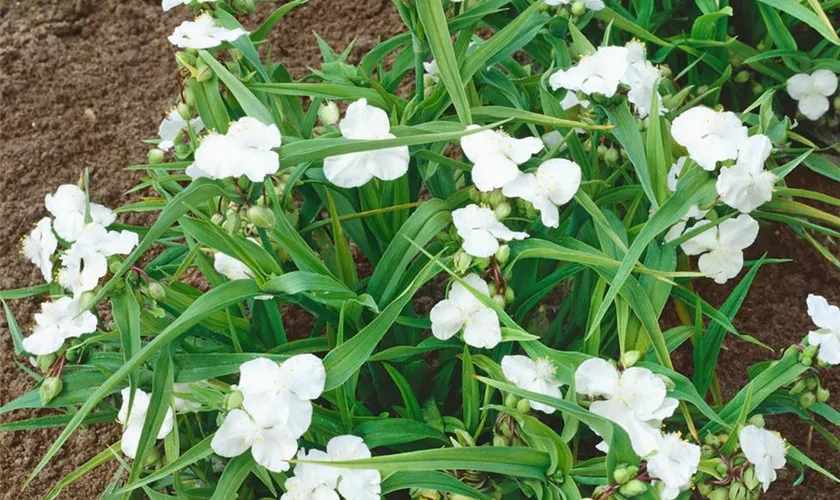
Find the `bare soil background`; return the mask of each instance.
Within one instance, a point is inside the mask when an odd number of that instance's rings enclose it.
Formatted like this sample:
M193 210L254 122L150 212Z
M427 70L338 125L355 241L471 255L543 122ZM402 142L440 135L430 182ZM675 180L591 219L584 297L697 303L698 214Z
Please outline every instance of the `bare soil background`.
M138 139L155 136L159 121L172 103L178 87L172 47L165 38L190 12L184 8L162 13L159 0L3 0L0 4L0 87L2 94L0 125L0 192L3 222L0 226L0 290L41 283L40 274L19 253L19 241L45 213L41 200L61 183L75 182L83 169L90 168L93 200L114 207L126 203L125 191L134 185L140 175L121 170L125 166L144 162L148 147ZM802 337L810 325L804 301L808 292L821 293L834 303L840 303L840 272L786 228L764 227L750 257L766 252L772 257L794 258L798 262L762 268L735 326L780 350ZM354 2L313 0L288 16L275 30L272 40L272 57L287 64L296 76L320 62L313 31L340 50L355 37L355 55L364 53L381 39L401 31L402 24L390 0L365 0ZM41 498L58 480L120 437L118 427L99 424L77 433L24 493L19 488L58 433L59 429L0 434L0 499ZM745 382L747 365L774 355L743 342L728 340L721 358L724 394L729 397ZM33 388L32 380L17 367L7 326L0 318L0 404L4 404ZM833 473L840 474L840 456L817 435L809 448L806 427L793 417L771 418L771 425ZM808 472L806 483L794 489L791 484L798 474L790 470L772 488L767 499L836 499L838 487L815 473ZM117 471L112 464L66 489L61 498L80 499L97 498ZM840 196L840 185L805 171L792 174L790 184ZM37 301L17 301L12 305L22 328L29 329ZM700 286L701 294L715 305L723 301L731 287L718 287L709 281ZM49 414L37 411L21 411L0 417L1 422ZM840 395L840 372L833 370L826 381L834 393ZM256 15L246 27L256 28L260 14ZM683 353L684 365L690 369L690 353ZM259 5L263 14L272 5Z

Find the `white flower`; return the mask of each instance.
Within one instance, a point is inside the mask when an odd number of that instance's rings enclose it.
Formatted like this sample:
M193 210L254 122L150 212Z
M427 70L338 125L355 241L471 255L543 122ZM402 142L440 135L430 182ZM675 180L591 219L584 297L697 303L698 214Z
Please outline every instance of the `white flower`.
M195 1L195 0L162 0L162 7L164 11L168 11L180 5L188 5ZM215 2L218 0L197 0L201 3L208 3Z
M633 104L638 115L642 118L647 117L651 112L654 93L658 93L658 82L661 76L658 68L645 59L645 47L641 42L634 40L627 44L629 64L627 71L622 78L622 83L626 84L630 89L627 96L629 101ZM661 96L658 100L661 110Z
M51 282L53 278L52 273L53 268L52 257L58 246L58 241L52 231L52 226L50 218L44 216L37 224L30 234L23 239L22 248L23 254L34 264L38 267L47 282Z
M549 79L550 86L555 90L562 88L572 91L580 91L588 95L595 94L601 94L607 97L612 97L616 92L629 67L628 50L624 47L617 47L609 46L600 48L593 54L584 56L577 65L565 70L560 70L551 75Z
M430 312L433 335L442 340L447 340L463 329L464 335L464 341L470 346L489 348L495 347L501 340L501 329L497 314L490 308L486 306L477 298L460 282L454 282L450 291L448 298L437 303ZM471 274L464 277L464 281L479 293L486 297L490 296L488 284L475 274Z
M519 139L510 136L502 131L488 130L464 136L460 139L461 148L469 160L473 162L472 179L478 189L485 192L500 188L515 178L520 172L517 166L529 160L544 147L542 141L534 137ZM476 125L469 125L466 130L480 128Z
M518 355L507 355L502 358L501 365L505 377L521 389L560 399L563 397L560 391L561 382L556 378L556 367L550 359L544 358L533 360L526 356ZM529 400L528 402L531 408L549 414L554 413L555 408L541 403Z
M583 108L588 108L590 103L588 100L583 99L579 99L576 92L569 90L564 97L560 102L561 107L564 111L572 108L576 106L580 106Z
M430 61L432 62L423 62L423 65L425 72L424 76L428 78L431 82L436 83L439 81L439 72L437 64L435 60Z
M824 297L811 294L807 297L808 314L819 329L808 333L808 343L819 347L818 359L831 365L840 364L840 309L835 305L830 305Z
M211 441L211 447L219 456L230 457L237 456L250 449L256 462L274 472L281 472L289 469L289 461L294 457L297 447L297 439L305 433L311 423L312 413L311 400L318 398L323 391L326 374L321 360L310 354L291 356L280 366L266 358L257 358L240 365L240 381L238 389L244 396L242 409L235 409L229 413Z
M590 407L591 412L613 421L624 429L629 435L633 449L640 457L646 457L657 449L661 437L659 429L662 420L672 415L678 404L677 400L666 396L666 388L664 382L646 368L632 367L620 373L613 365L600 358L592 358L582 363L575 372L576 392L592 397L603 397L607 399L593 402ZM606 443L601 443L598 448L604 452Z
M89 212L92 222L108 227L116 220L116 215L108 208L99 204L87 202L85 193L75 185L68 184L59 186L55 193L46 195L45 200L46 209L54 216L53 228L59 237L68 242L74 242L82 231L85 225L85 218L86 208L89 204Z
M34 314L36 324L31 335L23 339L23 349L33 355L44 355L53 353L59 350L66 339L78 337L87 333L91 333L96 330L97 322L96 316L88 310L82 311L79 302L70 297L63 297L54 301L41 303L41 312Z
M739 440L742 451L748 460L755 466L756 476L763 486L765 493L769 486L777 478L776 470L785 466L786 444L782 437L777 433L752 425L747 425L739 433Z
M837 90L838 78L831 70L820 69L810 75L806 74L798 74L791 77L787 80L787 92L794 100L798 101L798 109L808 120L817 120L829 110L829 97Z
M772 172L765 170L764 165L772 150L772 144L767 136L759 134L749 138L739 152L735 166L722 168L716 183L717 192L725 204L738 210L743 213L750 213L761 205L771 200L773 187L777 178Z
M144 423L149 407L151 396L142 390L136 388L133 399L129 408L130 394L130 388L125 388L121 390L122 404L116 420L124 426L121 444L122 451L128 457L134 459L141 436ZM174 415L171 407L168 409L156 438L163 439L171 432L174 426Z
M653 478L660 480L664 486L662 493L662 500L673 500L683 491L690 489L692 477L697 471L701 455L700 447L682 439L678 433L667 433L662 436L654 455L648 458L647 462L649 475Z
M174 142L179 133L190 125L197 134L205 128L200 117L197 117L188 121L183 118L178 111L177 108L173 108L161 122L159 126L158 133L161 140L157 146L160 150L168 151L174 146Z
M238 280L253 278L253 272L242 262L235 258L221 252L216 252L214 256L214 269L221 274L231 280Z
M551 159L542 163L535 173L521 173L512 181L503 187L503 194L508 197L518 197L531 202L541 215L542 223L548 227L559 227L559 213L558 206L568 203L574 196L580 186L581 178L581 169L576 163L563 159Z
M349 188L362 186L374 178L385 180L393 180L401 177L407 172L409 164L409 151L407 145L389 148L351 153L325 158L323 168L326 178L332 183L340 187ZM344 119L338 124L344 138L360 140L374 140L391 139L395 137L390 131L390 123L387 113L382 109L368 105L365 98L356 101L349 105Z
M372 457L370 451L361 438L351 435L341 435L333 438L328 442L326 452L311 449L308 454L302 450L298 455L298 460L310 462L295 465L295 476L288 479L284 485L287 491L280 500L295 500L299 499L316 500L338 500L335 488L347 500L378 500L381 496L381 475L377 469L345 469L311 462L324 462L358 460Z
M206 49L215 47L225 42L231 42L244 35L248 35L248 32L240 28L232 29L223 28L217 24L216 19L207 13L202 13L193 21L185 21L175 29L168 39L172 44L181 48L194 49Z
M719 112L704 106L697 106L686 111L676 118L672 124L671 134L675 141L686 148L690 157L704 169L710 171L714 170L717 162L736 159L739 150L748 139L747 127L743 126L739 118L733 112Z
M683 251L688 255L701 255L698 261L699 270L714 280L717 284L722 284L739 273L743 266L743 250L751 245L755 240L758 234L759 226L757 221L748 215L742 214L736 218L726 220L713 229L707 230L688 240L682 244ZM707 219L699 222L687 231L711 223Z
M226 135L212 132L203 139L196 150L194 163L185 170L192 179L207 177L212 179L237 178L244 175L253 182L263 182L266 176L276 173L279 168L279 155L272 149L280 147L282 140L279 129L273 124L267 125L252 117L244 117L231 124Z
M475 257L484 258L494 255L499 247L498 239L505 241L524 239L528 237L528 233L512 231L496 218L494 211L489 208L472 204L452 212L452 219L459 235L464 240L463 249L469 254Z
M595 11L602 10L605 6L603 0L583 0L583 4L587 9ZM566 5L570 4L574 0L546 0L545 4L549 6L553 6Z
M92 290L98 285L100 279L108 273L108 265L107 258L114 255L128 255L138 243L139 239L137 233L125 230L119 232L106 230L102 225L95 223L85 225L75 242L61 257L61 261L64 266L59 272L58 281L64 288L72 291L75 295Z

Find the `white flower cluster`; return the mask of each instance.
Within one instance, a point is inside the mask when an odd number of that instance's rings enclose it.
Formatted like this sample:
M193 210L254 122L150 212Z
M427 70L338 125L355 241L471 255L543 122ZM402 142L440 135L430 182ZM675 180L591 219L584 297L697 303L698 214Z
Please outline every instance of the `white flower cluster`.
M353 435L340 435L329 440L325 451L313 449L307 453L302 448L297 456L298 462L294 469L295 475L286 480L284 485L286 489L280 500L339 500L339 493L345 500L376 500L381 498L381 473L374 469L347 469L321 464L330 462L354 460L370 458L372 453L361 438Z
M634 40L623 46L607 46L598 48L593 54L583 56L577 65L565 70L559 70L549 77L549 85L555 90L562 88L572 93L579 92L587 95L598 94L608 97L615 95L621 85L628 87L628 101L633 104L637 114L642 118L647 117L651 112L653 98L655 93L658 95L658 82L662 76L658 68L646 60L644 44ZM657 112L661 112L661 103Z
M77 185L61 185L55 193L46 195L44 204L54 219L47 217L40 220L34 229L23 241L23 254L38 267L47 283L54 280L53 271L56 260L61 264L57 278L59 284L74 295L42 304L40 313L35 315L36 325L31 335L23 339L23 347L27 352L37 355L51 354L60 349L65 340L95 331L97 322L96 317L81 306L82 294L93 290L108 271L108 258L115 255L127 255L138 243L138 234L128 231L108 231L107 227L115 222L116 214L104 205L89 202L85 193Z
M276 173L279 168L279 154L272 149L280 147L282 141L279 129L273 124L267 125L253 117L242 117L230 125L226 134L211 132L202 139L194 155L194 163L187 167L185 173L194 179L205 177L213 179L237 178L244 176L254 182L263 182L266 176Z
M701 233L682 244L683 251L688 255L701 255L698 264L699 270L718 283L724 283L738 274L743 266L743 250L754 242L758 233L758 223L748 214L771 199L776 176L764 168L772 150L772 143L766 135L758 134L750 137L746 128L735 113L715 110L702 106L697 106L684 112L673 121L671 132L675 141L687 149L688 157L679 158L669 174L668 184L671 191L675 191L679 176L683 173L689 158L706 171L715 171L719 162L736 160L733 165L721 167L716 183L716 189L721 200L724 204L737 210L743 214L734 219L726 220L716 227ZM703 219L709 212L696 206L691 207L678 224L671 228L665 238L669 242L685 233L712 223ZM686 229L689 219L698 221Z
M297 450L297 441L307 430L311 423L313 409L311 401L318 398L323 391L326 375L324 367L320 359L309 353L290 357L280 365L267 358L257 358L240 365L240 382L237 388L243 397L241 409L233 409L227 415L211 441L211 447L216 454L225 457L238 456L250 449L256 462L275 473L289 470L289 461L294 457Z

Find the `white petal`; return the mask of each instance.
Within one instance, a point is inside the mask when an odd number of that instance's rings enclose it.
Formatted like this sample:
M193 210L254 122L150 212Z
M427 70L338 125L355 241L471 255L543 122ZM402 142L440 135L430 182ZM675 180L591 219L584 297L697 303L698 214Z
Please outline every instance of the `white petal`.
M239 119L235 122L231 124L226 135L236 140L246 148L252 148L265 151L280 147L282 142L281 134L276 125L272 124L267 125L255 118L246 116Z
M59 350L64 343L65 337L56 327L40 328L36 327L31 335L23 339L22 346L25 351L33 355L44 355L54 353Z
M430 312L431 327L433 335L440 340L447 340L459 332L463 326L466 318L462 310L455 306L451 300L444 300L437 303Z
M37 224L30 234L24 238L22 246L22 252L29 260L39 268L46 282L51 282L53 279L52 273L53 269L52 257L58 247L58 241L52 231L52 226L50 218L44 216Z
M824 69L820 69L811 74L811 78L813 89L817 92L826 97L830 96L836 92L838 85L838 77L834 72Z
M489 349L495 347L501 340L501 329L496 312L489 308L485 308L471 314L468 319L464 328L464 342L474 347L485 348Z
M472 170L472 179L476 187L481 191L486 192L501 188L515 179L520 173L516 163L504 155L484 155L477 159Z
M529 137L520 139L504 135L501 142L502 153L508 158L517 164L522 164L529 160L531 156L540 152L543 147L542 141L535 137Z
M571 161L563 159L551 159L540 165L537 174L538 183L546 189L549 198L555 205L563 205L569 202L575 195L581 183L581 168L575 163Z
M714 280L717 284L722 284L738 275L743 266L743 254L741 250L734 250L722 248L718 248L700 256L698 260L698 265L699 271L705 274Z
M712 227L701 232L695 236L684 242L681 246L686 255L698 255L717 247L718 243L718 227ZM710 220L701 220L686 230L684 234L695 229L711 224Z
M575 372L575 386L576 392L592 397L612 397L618 391L619 374L615 367L602 358L593 358L582 362Z
M384 180L394 180L400 178L408 171L409 163L409 150L406 145L401 147L389 148L378 150L368 152L370 155L366 165L367 170L377 178Z
M818 359L830 365L835 365L840 364L840 332L835 332L827 333L809 332L808 339L810 344L815 345L819 345Z
M237 389L245 395L253 394L256 395L270 395L277 394L282 388L282 372L280 366L275 362L267 358L256 358L240 365L240 380Z
M365 152L356 152L335 156L331 156L324 159L323 166L324 174L329 181L337 186L345 188L352 188L362 186L368 182L373 178L373 174L367 167L368 160Z
M473 257L484 258L488 258L495 254L499 248L499 244L496 238L488 230L471 230L462 236L464 240L463 247L464 251Z
M812 93L811 77L809 74L797 74L789 78L786 83L786 90L792 99L799 100Z
M493 236L504 241L521 240L528 238L528 234L524 232L516 232L509 229L501 221L495 221L488 229Z
M727 248L740 250L748 247L753 244L758 235L759 225L757 221L748 215L742 214L736 218L727 220L723 222L718 226L719 232L719 240L721 245Z
M281 383L284 389L289 391L304 400L313 400L319 398L324 389L326 374L322 360L311 354L299 354L291 357L282 363L280 370Z
M817 295L809 294L806 300L807 307L807 311L812 320L819 328L840 332L840 308L835 305L830 305L824 297Z
M251 447L251 452L256 462L272 472L284 472L290 468L289 460L293 459L297 450L297 443L296 439L288 435L285 430L279 427L260 429Z
M350 435L342 435L331 438L327 445L326 451L332 461L344 461L371 458L371 452L361 437Z
M346 500L379 500L381 498L381 476L378 470L357 469L352 469L344 472L338 486L338 490Z
M524 389L529 390L536 378L536 365L529 357L521 355L507 355L502 358L501 365L505 377L517 386Z
M216 252L214 256L214 269L219 273L231 280L238 280L253 278L253 272L242 262L235 258L221 252Z
M234 457L240 455L249 449L253 444L258 431L255 424L249 415L244 411L235 409L226 416L222 424L213 436L211 443L211 447L216 454L223 457Z
M491 130L484 130L482 131L461 137L460 142L461 147L465 155L471 161L475 163L480 158L484 156L499 156L501 153L501 144L498 136L498 132ZM469 125L466 130L473 130L481 127L475 125Z
M351 139L380 139L388 136L390 128L390 122L387 113L383 110L373 106L368 105L366 99L362 98L350 104L347 109L344 119L340 122L339 127L344 137Z
M142 432L142 425L130 425L125 428L122 435L121 444L121 449L124 455L131 459L135 458Z
M503 196L521 198L530 201L536 198L538 194L538 187L536 177L536 175L532 173L522 173L520 172L514 179L503 186Z
M458 281L454 281L450 291L449 298L457 308L468 314L474 311L485 307L479 299L465 286ZM465 284L475 290L480 294L486 297L490 297L489 285L480 277L476 273L471 273L463 278Z
M814 121L820 118L829 110L830 104L827 97L817 94L808 94L798 101L798 109L807 119Z

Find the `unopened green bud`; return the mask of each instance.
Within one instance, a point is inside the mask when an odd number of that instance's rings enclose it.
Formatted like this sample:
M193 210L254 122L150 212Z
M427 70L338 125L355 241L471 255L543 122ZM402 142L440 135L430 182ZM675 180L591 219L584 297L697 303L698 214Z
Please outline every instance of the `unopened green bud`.
M493 440L493 446L501 447L505 447L508 446L508 442L506 438L504 436L500 435L494 435Z
M754 95L756 95L762 93L764 89L762 84L756 82L756 83L752 85L751 90Z
M727 464L722 461L718 461L715 467L716 472L721 475L725 475L727 474L729 469L727 465Z
M440 500L441 498L440 494L438 491L431 489L421 489L423 490L412 491L412 498L419 500Z
M619 158L619 154L618 150L614 147L609 147L604 155L604 159L608 164L613 164L617 162Z
M666 388L667 391L671 391L675 389L675 385L673 381L667 376L662 374L656 374L656 377L660 379L664 384Z
M109 261L108 264L108 268L110 273L115 274L119 271L122 266L122 262L120 259L112 257Z
M197 82L205 82L210 80L213 76L213 72L210 67L205 65L200 67L197 72L196 77Z
M647 484L637 479L632 479L625 484L619 488L619 493L627 497L631 498L642 494L647 491Z
M472 262L472 257L465 252L461 251L456 255L455 260L455 269L459 274L463 274L469 269Z
M497 207L501 203L505 202L506 199L503 194L501 190L498 189L490 192L488 202L493 207Z
M716 452L714 448L709 445L705 444L701 446L701 458L704 459L708 459L712 458L716 456Z
M183 91L183 98L185 103L190 107L194 107L196 103L194 93L190 87L186 86Z
M799 403L801 407L806 409L810 407L815 403L817 399L816 395L812 392L805 392L800 396Z
M327 125L334 125L339 122L340 112L336 103L332 101L326 101L319 106L318 116L322 124Z
M65 352L65 357L68 362L73 362L77 360L80 351L77 349L67 349ZM74 339L70 341L72 346L77 344L78 339Z
M620 362L625 368L629 368L636 364L640 360L641 356L640 352L636 350L632 350L624 353L621 357Z
M502 309L504 309L506 305L506 302L504 296L500 295L494 295L490 298Z
M800 393L804 390L806 389L807 385L805 380L803 378L796 382L796 383L789 391L790 394L796 394Z
M184 102L180 102L176 107L178 114L185 120L190 120L193 115L193 110Z
M150 164L157 164L161 163L164 159L165 154L163 150L156 148L152 148L154 149L149 150L147 154L147 159Z
M754 414L756 415L751 416L748 421L748 424L753 425L757 427L763 428L765 425L765 421L763 415L759 414Z
M486 204L490 204L491 194L492 196L492 191L490 192L481 192L480 199L480 203Z
M36 358L36 363L39 369L43 372L47 372L51 368L55 361L57 357L55 353L43 355L38 355Z
M807 367L809 367L813 365L813 357L803 356L800 361L801 364Z
M809 377L805 379L806 383L806 386L808 390L815 390L819 385L819 379L816 377Z
M238 390L230 393L225 396L224 403L224 410L231 411L240 407L244 399L244 395Z
M46 405L62 391L63 383L61 379L57 377L46 377L43 381L39 389L39 395L41 404Z
M185 51L179 51L175 53L175 60L179 67L186 68L194 67L196 63L195 57L191 54Z
M511 287L507 287L505 291L504 298L506 304L510 304L514 302L515 300L515 293Z
M729 494L729 489L725 487L720 487L711 491L708 495L708 500L728 500Z
M152 466L156 464L160 458L160 450L156 447L152 447L148 452L145 458L144 465L147 467Z
M482 193L474 186L470 188L469 193L470 200L474 203L480 203L481 201Z
M711 447L719 447L720 445L717 435L711 434L707 434L704 438L704 444Z
M263 207L253 205L248 209L247 214L248 218L256 227L265 229L273 227L276 222L274 214L270 209Z
M619 467L614 470L613 477L616 483L621 485L625 484L633 478L636 475L630 471L628 467Z
M821 387L817 389L816 397L818 402L823 403L827 401L830 397L830 393L828 389Z
M705 481L698 483L697 486L697 491L703 496L707 496L711 492L713 488L711 484Z
M483 273L489 267L490 261L488 258L477 258L473 260L473 264L477 267L480 272Z
M96 294L92 291L86 291L80 295L79 300L79 308L81 311L90 309L94 305L93 300ZM122 264L120 261L120 265Z
M809 357L813 357L817 355L818 350L817 346L813 345L808 345L803 348L803 355Z
M660 75L664 78L670 78L672 74L672 71L669 65L665 64L659 66L660 71Z
M719 434L718 435L718 439L721 444L721 445L725 445L726 442L728 442L730 435L724 432Z
M505 399L504 404L506 407L510 408L514 408L517 406L519 399L516 395L512 394L508 394Z
M156 301L164 301L166 298L166 291L164 287L160 283L156 282L150 282L148 288L148 292L150 297Z
M701 95L705 94L709 90L708 86L704 85L700 85L702 86L698 86L696 90L697 95Z
M573 16L578 17L584 15L586 11L586 7L583 1L579 0L573 2L571 8L571 12Z
M232 0L230 3L231 7L238 13L243 13L247 14L255 12L255 0Z
M750 72L746 70L741 70L735 75L734 79L736 83L742 84L747 82L750 80L751 76Z
M211 223L215 225L219 226L223 224L225 220L225 218L223 214L216 212L211 218Z
M604 144L600 144L597 148L597 154L600 158L604 158L608 149L608 147Z
M495 254L495 258L500 266L504 266L508 262L510 255L510 247L506 244L502 244L498 249Z
M524 399L520 399L517 404L516 408L519 412L523 413L527 413L530 411L531 407L530 403L528 400Z
M512 209L510 203L504 202L497 205L494 210L494 215L498 220L502 220L508 217L511 213Z

